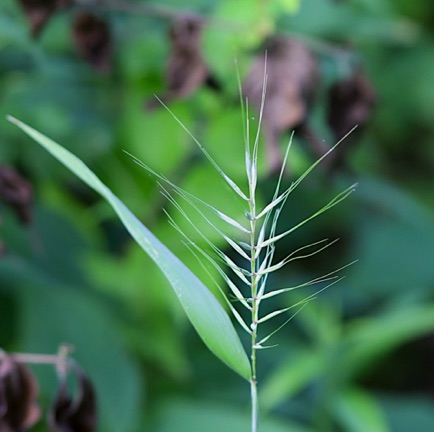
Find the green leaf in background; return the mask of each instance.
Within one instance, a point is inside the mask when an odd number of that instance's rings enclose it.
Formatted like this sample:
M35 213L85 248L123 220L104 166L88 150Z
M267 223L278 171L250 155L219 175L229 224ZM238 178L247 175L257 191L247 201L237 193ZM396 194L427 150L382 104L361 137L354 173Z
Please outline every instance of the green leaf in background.
M296 14L300 7L300 0L275 0L272 2L270 2L269 7L275 20L282 15L292 14Z
M411 431L424 432L430 432L433 430L434 418L434 412L432 404L432 398L427 396L421 395L414 397L391 395L386 395L381 397L382 406L389 424L389 431L396 432L407 432Z
M189 432L194 431L217 432L228 431L245 432L249 432L249 413L231 406L212 403L173 399L166 399L158 409L156 425L153 432ZM261 421L260 430L266 432L312 432L312 429L291 421L280 421L270 418L264 417Z
M276 2L285 12L289 13L293 13L297 12L300 6L300 0L276 0Z
M264 382L264 384L259 394L261 405L265 410L273 409L286 400L292 397L320 376L326 368L326 357L318 350L316 351L312 350L298 353L287 361L283 361L280 367L275 368Z
M213 13L213 18L218 22L226 23L233 31L215 31L215 27L209 26L204 32L203 50L206 54L206 57L213 71L217 72L222 77L226 77L225 81L230 82L233 77L235 69L233 63L234 58L240 58L240 51L247 49L251 49L260 45L265 36L272 34L275 30L275 12L284 10L286 13L290 8L292 13L296 5L296 1L286 0L267 2L247 0L238 0L237 2L231 1L226 1L216 2L216 6Z
M248 381L251 375L250 363L239 338L226 312L217 300L199 279L143 225L128 209L98 178L81 160L65 149L37 131L12 117L8 118L36 141L93 189L106 199L116 212L131 235L160 268L171 284L189 319L204 342L214 354Z
M389 430L384 413L382 411L381 406L372 395L358 388L349 388L339 394L338 398L335 402L334 407L337 417L344 427L344 430L348 432L388 432Z
M428 333L434 331L434 307L431 305L411 305L383 314L377 317L362 318L355 320L347 326L346 345L347 343L347 352L343 359L343 365L340 367L350 375L359 375L374 364L377 360L401 345L417 337Z
M421 292L434 283L434 269L433 252L434 232L431 215L428 209L419 202L393 185L381 180L368 177L364 177L360 182L358 197L367 209L358 215L357 226L355 233L356 250L359 263L351 269L351 283L361 292L367 292L372 297L389 293L397 293L408 296L417 291Z

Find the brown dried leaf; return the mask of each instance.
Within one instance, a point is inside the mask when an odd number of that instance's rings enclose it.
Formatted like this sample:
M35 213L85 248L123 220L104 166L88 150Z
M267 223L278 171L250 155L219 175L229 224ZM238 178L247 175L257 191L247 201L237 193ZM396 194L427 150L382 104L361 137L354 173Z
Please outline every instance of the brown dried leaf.
M32 37L36 37L39 35L46 24L55 11L60 8L65 7L70 4L70 0L18 0L22 8L30 23Z
M105 21L88 12L80 12L75 18L73 25L73 34L76 47L81 56L98 70L105 73L110 71L111 67L113 43L111 33L109 26Z
M188 97L196 91L200 86L205 85L217 91L221 89L220 84L211 72L204 59L201 50L202 22L196 18L188 17L181 17L174 21L169 30L169 35L171 50L168 62L166 68L165 78L167 91L159 98L166 103L178 99L183 99ZM153 99L146 104L148 110L159 106L159 102Z
M27 224L31 222L31 204L33 195L32 188L29 182L26 180L12 168L8 166L0 166L0 199L2 200L11 206L22 223Z
M353 75L346 79L338 82L332 86L329 92L328 113L328 122L337 142L344 137L351 129L357 126L357 129L347 138L348 144L352 144L357 141L371 117L376 103L376 93L374 88L363 71L359 69ZM343 149L348 149L351 147L346 145L334 154L331 168L335 169L339 167L343 164L346 153Z
M290 38L278 36L273 36L266 42L265 47L267 54L266 67L264 54L257 55L244 82L242 90L249 103L259 111L261 105L265 68L268 76L262 123L266 141L269 167L273 171L280 168L281 156L278 146L278 141L281 134L289 130L306 127L307 117L316 92L319 80L319 74L317 62L310 50L300 41Z
M37 383L34 377L27 367L17 362L10 356L6 355L2 355L0 359L0 432L20 432L29 428L35 424L40 417L40 409L36 402L38 391Z
M362 70L357 70L351 77L339 82L332 86L329 93L328 120L330 126L335 136L336 140L340 139L346 134L357 124L359 131L366 125L370 118L376 101L376 93L372 85Z
M96 396L92 384L87 376L76 364L73 369L77 380L77 391L74 399L69 393L67 383L66 376L62 377L54 403L48 418L49 431L54 432L92 432L96 430L97 418Z

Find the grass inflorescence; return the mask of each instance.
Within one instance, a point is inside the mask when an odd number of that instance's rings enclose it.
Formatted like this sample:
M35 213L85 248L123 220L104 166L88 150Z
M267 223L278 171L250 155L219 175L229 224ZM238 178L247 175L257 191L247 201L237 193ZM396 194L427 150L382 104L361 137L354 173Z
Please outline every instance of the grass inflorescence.
M237 198L242 202L244 213L243 217L234 218L180 187L136 158L133 159L157 178L164 194L173 205L187 220L196 234L209 246L210 251L206 251L191 240L167 212L170 222L182 235L186 244L199 259L203 267L207 269L204 260L212 265L225 283L227 289L222 288L218 281L214 280L232 314L241 327L250 337L251 342L250 347L251 374L252 432L256 432L258 427L257 368L257 351L273 347L267 344L270 338L281 329L319 293L340 280L338 273L350 263L325 275L294 286L269 290L267 282L270 274L279 270L293 261L313 256L327 249L337 241L325 239L298 248L279 261L274 260L277 243L313 219L337 205L355 190L355 184L348 187L311 215L283 232L278 232L278 220L290 195L321 161L329 155L340 142L310 166L294 181L286 188L282 187L284 175L293 137L289 141L285 151L282 164L271 201L264 206L258 208L257 197L258 175L258 159L260 136L260 128L265 98L265 93L267 77L265 73L264 79L262 104L259 115L259 124L252 142L250 135L250 124L248 109L248 101L241 100L244 121L243 125L245 144L245 167L247 183L247 193L228 176L203 146L173 113L161 102L184 130L188 133ZM326 283L323 287L295 304L261 315L262 305L266 300L288 292L306 287ZM180 201L188 205L216 231L240 259L234 260L221 249L214 245L200 229ZM262 335L259 331L262 324L282 314L288 314L286 320L269 333ZM247 314L239 311L240 307L247 310ZM226 225L231 230L224 230ZM230 299L226 293L230 291Z

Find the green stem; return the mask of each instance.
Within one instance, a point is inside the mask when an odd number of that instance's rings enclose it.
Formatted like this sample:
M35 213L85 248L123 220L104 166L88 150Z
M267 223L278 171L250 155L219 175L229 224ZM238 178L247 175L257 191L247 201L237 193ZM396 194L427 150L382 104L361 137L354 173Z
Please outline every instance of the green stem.
M257 327L258 307L258 303L255 297L253 297L252 320L252 327L251 350L251 355L252 377L250 382L251 386L251 401L252 421L252 425L251 432L257 432L258 422L258 411L257 388L256 361L256 348L255 348L257 336ZM251 284L256 286L256 284Z
M257 384L256 379L252 378L251 381L251 393L252 415L252 419L251 417L252 422L251 431L253 432L257 432L258 420L258 411L257 390Z
M256 234L256 207L254 191L251 188L250 193L249 208L251 216L250 227L251 235L250 239L251 253L250 265L251 279L251 295L252 301L251 324L251 357L252 377L250 382L251 386L251 432L257 432L258 426L258 410L257 387L256 364L256 356L257 328L259 304L260 302L257 297L257 290L258 282L256 272L257 263L255 238Z

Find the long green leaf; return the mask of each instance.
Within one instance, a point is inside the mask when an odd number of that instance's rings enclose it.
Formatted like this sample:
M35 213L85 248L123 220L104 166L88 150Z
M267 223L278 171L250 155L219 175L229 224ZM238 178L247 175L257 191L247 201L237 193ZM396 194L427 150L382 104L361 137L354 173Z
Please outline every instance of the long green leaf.
M390 430L388 426L386 417L379 402L375 397L364 390L356 387L350 387L340 392L331 405L334 412L338 420L347 432L387 432Z
M214 354L248 381L251 376L251 370L248 358L229 316L214 296L200 280L131 213L128 209L99 179L80 159L50 139L13 117L7 118L15 124L49 152L89 186L102 196L113 208L130 234L160 268L172 286L189 319L204 342Z

